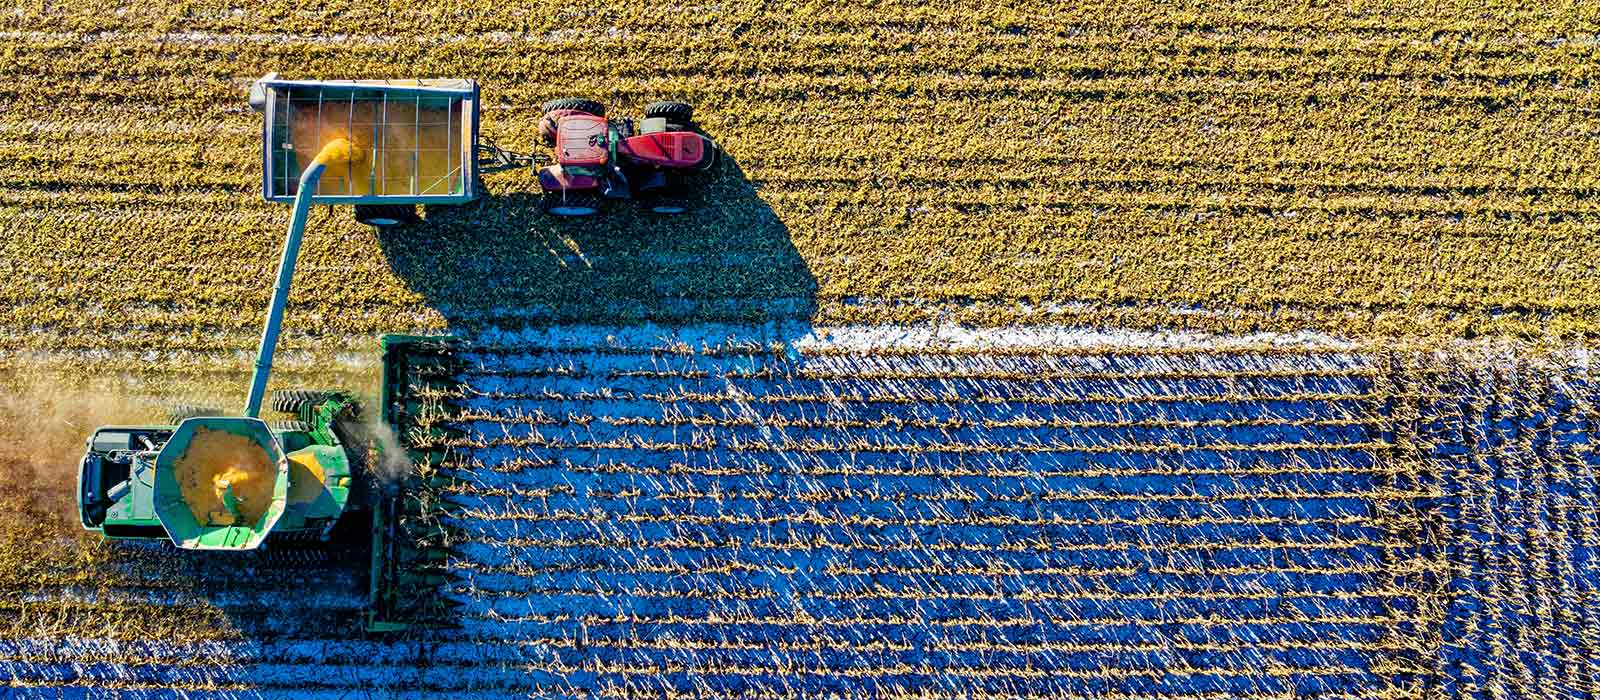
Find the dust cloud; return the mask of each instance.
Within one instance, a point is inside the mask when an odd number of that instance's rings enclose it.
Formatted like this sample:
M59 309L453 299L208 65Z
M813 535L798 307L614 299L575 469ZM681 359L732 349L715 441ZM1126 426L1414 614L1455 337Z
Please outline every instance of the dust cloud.
M71 515L77 468L84 452L86 439L95 428L102 425L159 422L160 408L124 399L114 390L96 388L81 380L76 381L41 372L0 372L0 484L23 493L31 499L58 506L49 510Z

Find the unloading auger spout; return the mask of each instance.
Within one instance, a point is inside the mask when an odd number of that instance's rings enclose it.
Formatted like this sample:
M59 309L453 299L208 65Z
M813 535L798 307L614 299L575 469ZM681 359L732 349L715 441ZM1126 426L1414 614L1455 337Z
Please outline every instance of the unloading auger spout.
M261 405L270 375L277 341L309 210L323 172L329 164L346 164L363 162L367 156L366 150L344 138L335 138L323 146L312 162L301 175L294 201L294 208L282 252L273 294L259 347L250 389L242 415L259 418Z

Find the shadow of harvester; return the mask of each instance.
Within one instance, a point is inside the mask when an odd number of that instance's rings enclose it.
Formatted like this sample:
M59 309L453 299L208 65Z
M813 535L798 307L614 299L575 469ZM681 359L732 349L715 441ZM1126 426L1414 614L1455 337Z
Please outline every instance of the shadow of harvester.
M691 211L674 215L653 214L634 201L613 201L597 216L573 219L542 213L536 184L525 172L490 180L491 189L528 188L459 207L430 209L424 223L380 233L382 248L392 270L446 320L452 332L468 334L487 327L512 328L541 323L684 323L708 321L761 322L780 320L809 321L815 308L816 282L791 241L789 231L748 181L736 161L726 155L712 171L689 181L686 196Z

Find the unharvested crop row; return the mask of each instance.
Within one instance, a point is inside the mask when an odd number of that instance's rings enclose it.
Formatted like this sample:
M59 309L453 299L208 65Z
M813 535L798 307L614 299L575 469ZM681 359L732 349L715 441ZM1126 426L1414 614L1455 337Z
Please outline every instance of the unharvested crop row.
M1272 361L1240 362L1249 378L1211 377L1201 355L1015 357L1012 361L1060 371L1089 364L1091 378L1039 382L1025 373L975 380L927 378L926 382L974 389L924 395L901 376L906 366L961 373L961 363L899 354L892 363L824 351L798 358L617 354L582 355L508 350L512 356L468 355L461 375L434 377L426 426L468 430L464 437L421 438L417 447L444 450L460 482L446 490L465 540L456 549L463 628L479 635L506 629L568 629L582 622L596 638L605 619L624 619L685 640L790 638L784 619L813 628L853 629L866 640L891 644L923 630L986 630L950 648L1033 659L1036 651L1100 650L1096 670L1123 663L1122 645L1253 640L1307 649L1298 660L1323 671L1333 658L1367 680L1426 671L1428 650L1405 640L1407 629L1433 624L1424 581L1449 566L1411 557L1420 544L1396 524L1444 493L1415 482L1415 463L1390 462L1396 443L1336 445L1343 429L1389 430L1412 414L1393 411L1443 397L1424 382L1396 383L1379 362L1313 359L1325 372L1274 374ZM1200 439L1216 417L1174 422L1159 406L1204 407L1208 403L1286 424L1320 439L1286 451L1248 449L1214 460L1183 451L1160 463L1140 453L1168 448L1139 424ZM941 454L956 434L939 427L964 414L971 425L1045 425L1053 415L1072 441L1106 430L1128 433L1125 446L1082 463L1059 454L1038 461L1015 443L986 445L983 454ZM810 453L785 433L892 433L929 410L930 453L876 452L869 438ZM740 456L703 437L737 427L772 430L775 450ZM645 441L603 441L606 431L636 432L677 426L677 447L660 455ZM1114 403L1016 404L1006 400L1090 394ZM1244 395L1202 396L1211 381L1252 385ZM513 444L553 428L583 441ZM731 381L741 388L685 397L680 389ZM558 387L604 377L627 391ZM1213 675L1232 653L1221 651L1202 667ZM1141 377L1151 361L1172 378ZM1306 688L1336 682L1309 672ZM574 605L591 612L578 617L554 612ZM1065 647L1038 644L1041 628ZM1372 658L1378 648L1395 650L1379 665ZM785 619L796 600L807 616ZM694 399L686 411L669 408L681 398ZM1016 477L1041 488L1011 488Z
M1302 419L1262 418L1225 418L1201 420L1154 420L1100 421L1058 417L1045 418L1022 417L1000 420L971 420L955 417L934 419L887 417L867 420L841 417L817 419L797 419L780 416L743 415L739 416L680 416L664 418L618 417L599 419L602 426L652 428L770 428L780 430L860 429L873 430L896 428L915 430L952 430L956 431L1017 429L1034 430L1094 429L1099 428L1166 428L1191 430L1203 428L1256 428L1280 426L1286 428L1330 428L1372 425L1374 420L1363 418L1310 418ZM485 416L469 414L458 415L457 420L513 426L552 426L593 425L596 421L595 417L571 415L564 417L537 416Z
M1335 449L1362 451L1392 448L1392 443L1376 440L1325 443L1321 441L1194 444L1176 442L1165 444L1141 444L1132 441L1074 442L1056 439L1020 444L996 441L939 444L935 443L909 444L887 439L858 438L845 440L742 437L691 436L686 440L653 440L639 436L623 436L609 441L535 435L471 439L444 439L427 443L423 447L445 450L480 451L508 448L517 450L630 451L645 453L675 453L685 449L782 454L901 454L908 451L946 455L1031 455L1226 452L1249 452L1270 453Z
M771 356L747 356L722 367L697 363L689 366L669 367L667 363L648 363L636 358L607 367L568 356L544 366L475 371L474 376L499 376L523 378L593 378L600 381L623 379L691 380L724 379L765 379L790 378L817 381L880 381L913 380L944 381L997 380L1070 381L1122 380L1138 387L1151 380L1238 380L1242 385L1257 380L1297 380L1331 378L1347 378L1352 383L1373 376L1372 371L1352 368L1327 369L1281 366L1269 369L1216 369L1196 368L1095 370L1087 368L1048 369L1040 366L1043 362L1016 368L961 367L934 366L813 368L809 367L784 368ZM860 364L871 364L877 358L862 356Z
M819 457L765 460L748 455L734 464L704 459L669 459L658 462L634 459L561 456L452 455L440 460L443 467L459 470L477 469L488 478L507 483L539 483L555 479L558 474L634 475L642 477L687 477L714 479L793 474L823 480L853 477L865 479L927 478L969 478L1002 479L1070 477L1088 478L1151 477L1225 477L1274 476L1297 474L1337 476L1348 474L1391 476L1404 472L1406 467L1383 463L1361 453L1338 455L1310 449L1300 453L1271 455L1270 460L1261 455L1206 455L1210 458L1197 463L1184 454L1152 458L1088 457L1045 466L1014 459L976 460L957 465L940 464L934 459L911 457L896 464L886 460L862 459L832 465Z
M1321 489L1307 488L1297 483L1255 483L1242 479L1200 486L1153 478L1148 485L1131 479L1125 484L1110 482L1103 490L1091 488L1089 483L966 486L961 484L926 486L896 483L892 480L854 486L817 483L798 488L791 482L772 488L762 487L761 481L782 482L782 478L757 479L755 484L717 480L704 486L682 486L688 477L662 483L655 480L638 479L585 488L583 494L562 486L528 488L495 480L488 485L445 490L453 502L471 509L512 510L535 499L545 508L605 507L622 502L631 510L677 506L698 511L701 502L722 512L781 512L805 509L829 510L857 507L864 512L882 511L886 506L901 515L928 509L960 508L970 513L991 513L1012 510L1008 503L1041 506L1081 503L1108 504L1108 511L1120 504L1138 504L1153 513L1160 504L1219 506L1231 502L1307 501L1411 499L1442 496L1438 491L1403 491L1372 487L1370 475L1357 473L1346 477L1366 489L1352 488L1328 474L1330 484ZM1321 503L1306 510L1326 508Z
M549 537L515 536L503 538L475 537L456 542L456 553L471 561L505 561L513 551L524 557L548 557L550 561L586 559L587 550L600 549L611 559L629 560L653 552L666 552L679 559L719 555L756 557L764 550L814 549L828 552L827 556L865 557L879 561L902 559L930 561L954 556L1008 558L1059 553L1067 557L1076 553L1175 552L1203 551L1221 554L1236 549L1291 552L1321 550L1340 550L1378 553L1387 550L1405 550L1415 544L1352 536L1328 531L1309 532L1301 539L1285 540L1279 534L1259 529L1253 537L1217 538L1183 542L1171 538L1148 541L1077 542L1069 543L1053 542L1042 536L994 543L941 541L911 542L885 542L821 536L775 537L768 533L739 539L724 535L712 538L709 533L677 534L651 539L616 533Z
M1136 422L1140 420L1204 420L1219 418L1295 419L1317 417L1331 419L1370 417L1370 401L1427 397L1423 394L1384 394L1365 387L1306 391L1259 385L1189 387L1153 385L1154 390L1115 386L1083 387L1067 381L1012 384L981 381L900 381L884 387L859 382L818 383L793 388L765 386L754 382L716 387L712 383L672 382L649 388L635 381L630 387L610 390L601 383L556 382L499 388L487 383L476 388L445 390L444 395L468 404L459 419L503 423L541 423L540 417L596 412L589 420L617 416L626 403L635 403L638 412L621 412L622 416L675 418L697 415L719 417L782 416L819 420L830 403L849 406L834 415L897 417L909 421L933 416L980 415L992 420L1059 415L1068 408L1085 422ZM919 409L901 414L883 404Z
M445 453L442 463L450 468L492 470L507 474L524 474L537 470L566 469L579 474L661 476L680 475L707 478L768 474L787 474L823 478L855 474L867 478L985 477L992 478L1099 476L1130 476L1146 470L1160 476L1218 477L1245 474L1283 474L1307 467L1306 472L1396 474L1404 470L1382 465L1390 450L1378 451L1363 445L1347 445L1334 450L1322 444L1287 450L1201 449L1178 451L1141 451L1126 455L1115 451L1076 451L1042 454L1025 452L985 456L967 452L902 454L891 451L864 453L816 452L792 455L777 453L747 453L734 460L718 454L684 450L652 452L624 448L570 453L553 457L501 448L483 453ZM420 449L441 449L441 443L431 440L415 440ZM1272 467L1287 463L1293 467Z
M823 363L851 357L860 362L902 362L920 357L953 359L967 363L1080 360L1087 363L1162 363L1179 366L1187 362L1210 368L1268 364L1283 367L1368 367L1375 360L1360 342L1304 335L1294 343L1272 334L1186 336L1182 334L1117 334L1078 328L1022 327L1011 329L965 329L947 326L893 328L875 327L820 327L798 321L763 325L712 323L676 326L660 324L579 324L500 329L478 334L458 355L472 364L472 369L435 370L433 377L473 376L480 364L485 370L535 362L555 352L579 356L649 355L708 361L752 355L816 358ZM1398 347L1437 351L1437 344L1413 341ZM1406 342L1399 339L1384 339L1387 343Z
M808 569L838 575L907 574L950 576L971 575L1008 576L1057 575L1066 571L1118 571L1132 574L1140 565L1194 573L1211 565L1233 568L1278 566L1303 573L1347 567L1372 567L1387 560L1387 550L1408 546L1403 543L1355 540L1326 542L1274 542L1264 538L1256 541L1137 544L1126 542L1096 545L1078 544L1029 549L1025 540L1003 547L934 542L921 552L910 546L893 547L841 544L830 554L817 558ZM478 538L454 544L451 565L460 572L476 575L599 574L794 575L801 567L773 559L763 552L800 549L796 544L756 540L749 549L739 548L731 539L717 546L681 535L668 541L679 546L597 537L558 540L522 538L501 541ZM592 554L583 550L586 546L603 548Z
M1210 403L1277 401L1294 402L1360 402L1392 398L1419 398L1428 394L1391 395L1368 392L1306 392L1261 394L1243 391L1162 395L1131 395L1119 393L1080 394L1075 395L1052 391L1034 392L1024 390L973 395L915 385L896 391L884 391L865 386L855 390L811 393L779 391L758 396L667 389L652 391L614 392L598 389L561 392L471 391L451 390L459 397L510 404L517 402L545 402L548 410L566 404L592 404L613 401L636 401L651 405L670 405L674 403L747 405L786 404L826 405L834 401L855 404L911 404L928 403L1048 406L1055 405Z
M1250 376L1207 375L1148 378L1111 372L1102 377L1053 377L1022 373L996 377L921 377L863 376L851 371L818 377L798 369L778 375L715 376L699 377L666 372L596 378L530 373L518 376L481 376L457 388L444 389L460 396L478 396L503 402L472 407L493 417L503 410L513 415L518 406L506 399L543 397L552 402L598 393L644 401L658 396L678 394L684 397L712 395L755 403L787 397L834 396L821 403L853 403L851 396L943 397L955 403L1002 397L1024 406L1032 396L1074 399L1087 403L1103 399L1109 402L1205 400L1213 398L1266 401L1315 401L1324 396L1359 396L1375 393L1372 375L1318 374Z

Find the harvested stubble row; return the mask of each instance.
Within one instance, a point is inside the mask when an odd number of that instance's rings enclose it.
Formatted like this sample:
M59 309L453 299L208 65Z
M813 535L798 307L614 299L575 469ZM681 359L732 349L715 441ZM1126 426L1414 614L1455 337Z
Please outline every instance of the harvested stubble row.
M273 70L309 77L457 76L485 81L484 133L511 145L534 145L539 102L570 93L604 98L619 114L661 97L686 98L733 158L693 218L666 222L621 211L599 224L554 223L533 215L524 174L489 178L500 198L407 235L379 237L340 216L314 220L289 318L291 349L395 328L478 327L535 320L734 319L799 316L857 324L945 317L983 324L1042 319L1096 325L1464 332L1593 333L1600 309L1595 162L1593 6L1397 2L1347 13L1239 3L1093 3L1019 11L974 4L884 2L840 8L736 2L674 8L602 2L563 12L385 2L318 11L191 2L178 23L156 2L109 8L76 0L7 14L0 76L0 304L1 352L114 347L129 327L170 335L248 330L265 302L285 210L255 201L259 133L241 98L248 79Z

